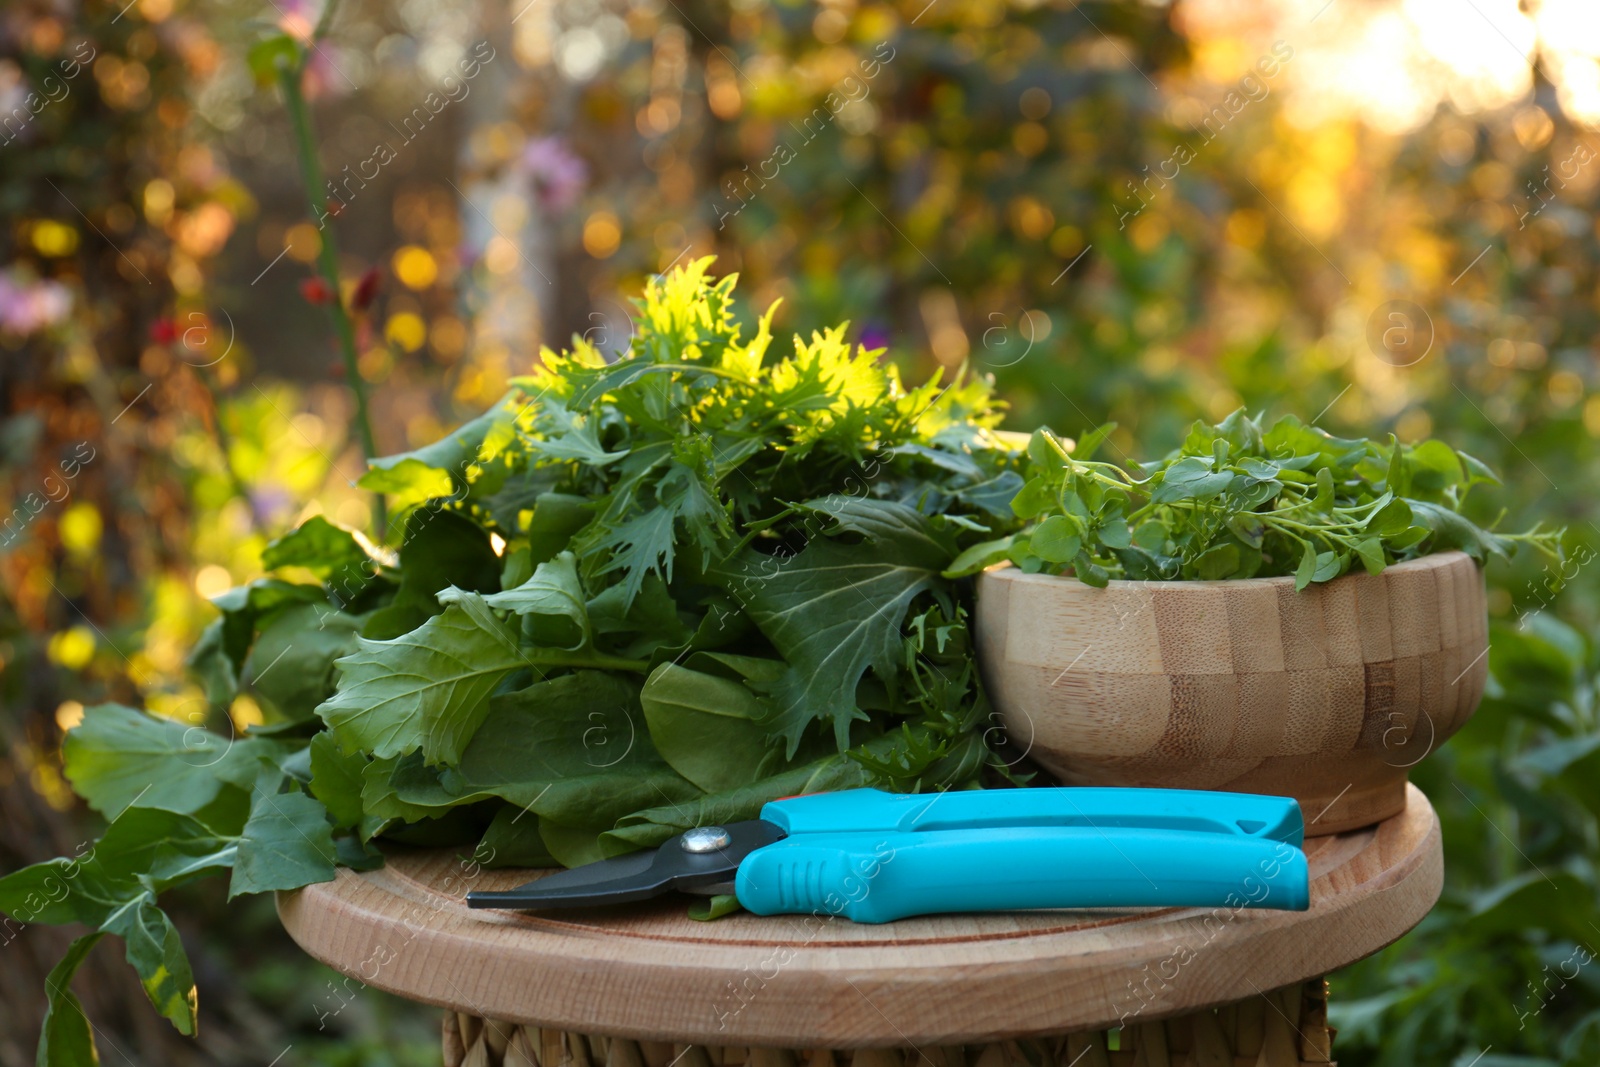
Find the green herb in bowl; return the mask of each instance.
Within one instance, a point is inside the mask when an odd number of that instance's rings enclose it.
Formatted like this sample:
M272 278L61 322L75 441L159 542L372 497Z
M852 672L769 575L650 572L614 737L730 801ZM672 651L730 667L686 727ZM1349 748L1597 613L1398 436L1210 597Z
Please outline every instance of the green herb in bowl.
M1490 554L1504 555L1519 542L1559 559L1561 531L1492 532L1461 514L1467 494L1478 483L1500 484L1496 474L1480 461L1435 439L1412 444L1340 438L1289 415L1266 427L1240 409L1215 426L1196 422L1181 446L1161 460L1124 467L1093 458L1116 424L1103 425L1071 445L1042 428L1029 440L1027 482L1011 504L1027 529L965 550L946 573L950 577L968 575L1007 559L1028 573L1070 574L1097 588L1116 578L1143 580L1208 580L1295 575L1297 589L1336 578L1358 565L1375 575L1392 563L1457 548L1482 564Z

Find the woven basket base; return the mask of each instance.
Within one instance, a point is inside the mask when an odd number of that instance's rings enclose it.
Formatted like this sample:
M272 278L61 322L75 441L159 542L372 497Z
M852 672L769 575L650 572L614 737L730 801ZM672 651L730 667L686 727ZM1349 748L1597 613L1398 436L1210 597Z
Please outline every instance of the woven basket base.
M443 1021L443 1060L445 1067L1330 1067L1333 1032L1327 1025L1327 986L1321 978L1217 1008L1155 1022L1134 1022L1118 1031L1100 1031L963 1046L858 1049L799 1049L675 1044L604 1037L494 1021L447 1011Z

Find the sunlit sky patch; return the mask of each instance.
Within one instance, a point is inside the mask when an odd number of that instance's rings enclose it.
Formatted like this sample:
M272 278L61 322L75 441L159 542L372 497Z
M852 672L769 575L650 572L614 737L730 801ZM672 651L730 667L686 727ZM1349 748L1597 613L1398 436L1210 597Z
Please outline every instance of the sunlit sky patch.
M1186 29L1201 40L1228 35L1286 41L1294 50L1294 59L1286 65L1287 113L1292 122L1309 126L1353 113L1376 128L1401 133L1425 123L1442 103L1470 115L1508 105L1526 97L1533 88L1533 63L1556 87L1560 106L1576 122L1600 127L1600 4L1592 0L1535 0L1525 12L1515 0L1270 0L1242 5L1235 0L1180 0L1179 15Z

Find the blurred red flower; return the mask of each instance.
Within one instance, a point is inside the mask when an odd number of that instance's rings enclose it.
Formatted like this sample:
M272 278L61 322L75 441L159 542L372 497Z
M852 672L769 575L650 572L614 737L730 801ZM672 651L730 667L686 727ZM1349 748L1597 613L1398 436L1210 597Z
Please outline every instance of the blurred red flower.
M334 295L327 283L321 277L313 277L302 280L300 284L300 290L303 297L306 301L314 305L322 305L331 303Z

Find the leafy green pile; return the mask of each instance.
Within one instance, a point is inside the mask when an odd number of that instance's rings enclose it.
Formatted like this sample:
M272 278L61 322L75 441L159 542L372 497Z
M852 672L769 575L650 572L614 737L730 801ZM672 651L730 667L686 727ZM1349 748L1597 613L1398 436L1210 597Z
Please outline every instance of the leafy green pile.
M705 260L647 285L630 354L610 364L585 341L554 354L490 411L432 446L376 462L362 483L389 496L403 534L394 550L316 517L271 545L263 558L270 575L226 594L190 660L211 705L210 730L110 704L89 710L64 743L65 771L78 793L111 822L90 854L33 865L0 880L0 907L20 921L91 925L53 974L40 1063L88 1063L93 1033L67 986L88 948L106 932L119 935L154 1004L185 1034L195 1029L195 983L178 935L156 898L181 883L231 870L230 895L289 889L381 863L374 840L463 847L481 866L575 864L654 844L692 825L754 817L768 799L875 783L903 791L972 786L1006 772L983 739L991 715L972 665L966 593L941 574L969 544L1011 525L1022 457L994 429L999 416L985 383L969 378L907 390L874 351L851 350L841 328L794 340L792 354L769 355L771 311L747 340L732 316L733 277L711 281ZM261 706L267 722L235 737L227 711L241 692Z
M1499 479L1481 462L1434 439L1411 445L1339 438L1288 415L1266 428L1240 409L1215 426L1195 423L1181 447L1157 463L1130 464L1134 473L1092 458L1115 426L1101 426L1070 447L1046 430L1035 432L1028 445L1027 483L1012 503L1017 517L1029 523L1025 530L971 547L946 573L959 577L1007 559L1025 571L1070 574L1089 585L1104 586L1112 577L1142 580L1236 579L1294 574L1297 589L1342 575L1358 564L1375 575L1391 563L1458 548L1482 564L1490 554L1504 556L1519 541L1559 559L1561 532L1493 533L1460 514L1470 488Z

